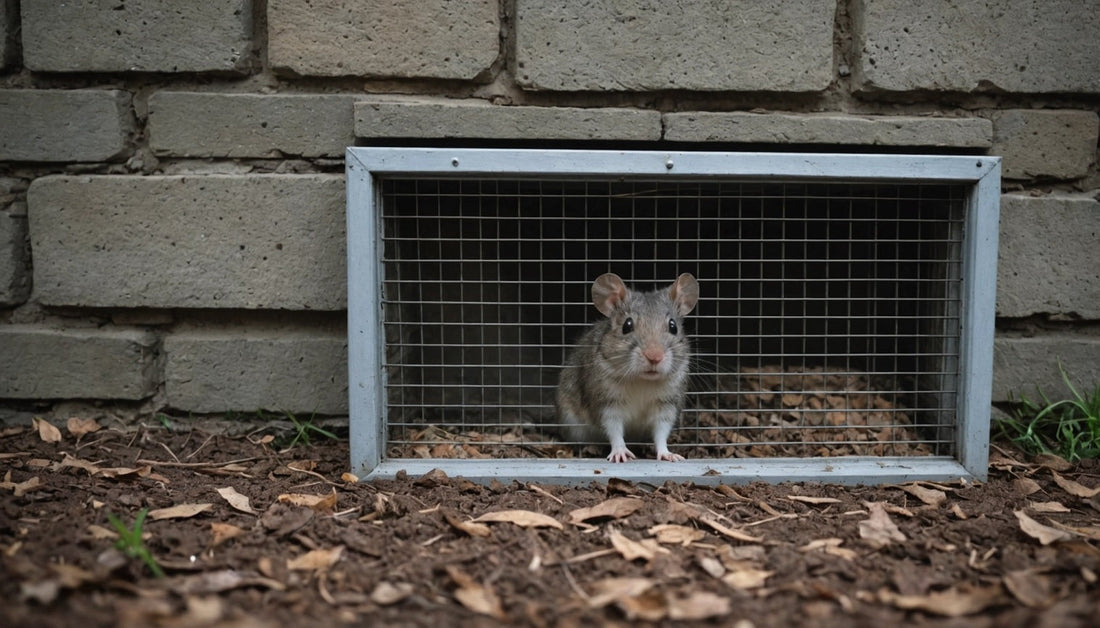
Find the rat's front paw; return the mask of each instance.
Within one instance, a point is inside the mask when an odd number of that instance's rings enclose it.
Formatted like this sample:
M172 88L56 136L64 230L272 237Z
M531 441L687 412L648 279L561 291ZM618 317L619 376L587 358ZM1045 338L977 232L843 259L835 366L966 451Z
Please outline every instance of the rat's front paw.
M635 455L630 450L625 447L613 448L611 452L607 457L608 461L616 463L623 463L635 459Z
M682 461L686 459L682 456L671 452L666 450L662 452L658 452L657 456L657 460L666 461Z

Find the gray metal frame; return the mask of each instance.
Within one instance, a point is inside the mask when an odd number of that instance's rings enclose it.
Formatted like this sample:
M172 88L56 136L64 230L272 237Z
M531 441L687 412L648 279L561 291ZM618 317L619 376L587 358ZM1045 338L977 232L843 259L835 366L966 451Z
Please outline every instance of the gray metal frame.
M382 148L352 147L346 151L347 194L349 404L352 472L367 478L391 478L401 469L414 476L436 468L477 481L497 479L579 484L613 477L654 483L689 480L698 483L745 483L753 481L816 481L843 484L895 483L916 480L945 480L962 477L984 480L987 474L992 378L996 267L1000 189L1000 157L958 156L490 149ZM963 236L961 322L956 440L957 456L730 459L703 459L672 463L643 460L613 465L601 459L548 460L544 459L458 460L444 459L387 459L385 455L382 309L381 225L375 178L402 175L483 177L495 176L564 177L603 175L685 178L729 177L798 180L915 183L963 183L969 190Z

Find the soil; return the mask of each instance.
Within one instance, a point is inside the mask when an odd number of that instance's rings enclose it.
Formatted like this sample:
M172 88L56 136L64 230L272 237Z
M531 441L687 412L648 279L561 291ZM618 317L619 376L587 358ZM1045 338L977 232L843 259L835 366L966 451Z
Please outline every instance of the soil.
M862 487L799 484L702 487L685 484L646 485L614 481L577 488L525 485L504 478L486 487L437 473L368 483L347 475L348 442L326 440L279 451L273 438L154 427L114 428L72 419L67 425L3 428L0 440L0 626L291 626L305 623L428 626L515 624L539 626L641 625L834 626L936 625L983 626L1095 626L1100 620L1100 499L1100 465L1026 456L995 444L988 482ZM143 544L165 575L157 578L143 560L118 550L109 512L130 529L146 508Z

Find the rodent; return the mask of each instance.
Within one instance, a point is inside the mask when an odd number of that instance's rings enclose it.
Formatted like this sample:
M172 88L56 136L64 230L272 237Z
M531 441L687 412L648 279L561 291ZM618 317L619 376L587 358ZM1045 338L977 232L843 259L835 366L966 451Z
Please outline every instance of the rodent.
M668 450L667 440L683 408L689 373L690 343L684 331L683 317L693 310L698 300L699 286L694 275L682 273L670 287L647 292L630 291L618 274L606 273L596 279L591 288L593 304L604 317L585 332L571 352L560 375L556 395L556 404L559 420L574 440L591 442L602 435L612 447L607 459L612 462L625 462L636 457L626 446L626 438L633 440L652 437L658 460L679 461L685 458Z

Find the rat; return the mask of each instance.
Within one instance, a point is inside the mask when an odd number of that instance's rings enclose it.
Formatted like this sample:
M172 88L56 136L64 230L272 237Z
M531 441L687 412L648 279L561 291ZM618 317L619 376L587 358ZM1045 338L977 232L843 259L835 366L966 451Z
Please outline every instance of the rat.
M693 310L698 300L699 287L694 275L682 273L670 287L648 292L630 291L618 274L606 273L596 279L591 288L593 303L603 317L584 333L572 351L560 375L556 398L558 416L573 439L591 441L601 436L610 443L609 461L619 463L634 459L635 455L627 448L625 438L652 438L658 460L679 461L685 458L668 450L667 441L683 407L689 372L690 344L683 327L683 317Z

